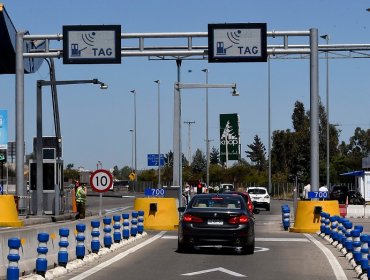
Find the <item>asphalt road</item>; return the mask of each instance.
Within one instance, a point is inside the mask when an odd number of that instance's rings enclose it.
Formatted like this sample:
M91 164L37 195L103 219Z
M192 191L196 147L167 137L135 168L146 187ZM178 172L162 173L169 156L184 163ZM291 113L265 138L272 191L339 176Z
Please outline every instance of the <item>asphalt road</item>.
M353 269L339 252L322 239L313 234L303 234L284 231L281 226L281 204L287 202L277 201L272 201L271 212L263 210L256 217L256 247L254 255L240 255L231 250L197 250L191 253L181 254L177 252L177 231L147 231L148 236L120 250L107 255L94 262L77 269L58 279L157 279L197 279L213 279L211 280L242 278L267 280L272 279L283 279L287 280L306 279L324 280L337 279L352 279L357 278Z

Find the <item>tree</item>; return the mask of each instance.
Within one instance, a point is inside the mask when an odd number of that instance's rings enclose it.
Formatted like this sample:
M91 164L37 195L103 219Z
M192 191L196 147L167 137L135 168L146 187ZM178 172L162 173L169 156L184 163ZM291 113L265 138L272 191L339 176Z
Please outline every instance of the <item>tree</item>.
M165 165L168 166L173 167L173 152L170 150L165 156Z
M210 164L218 164L220 163L219 156L219 150L214 147L212 147L212 149L210 153Z
M206 157L203 152L199 149L197 149L193 158L193 160L191 164L192 171L195 173L204 173L206 169L206 166L207 162Z
M266 156L265 158L266 153L266 149L264 145L258 135L255 135L253 144L247 145L250 150L251 148L251 151L244 151L246 152L248 157L251 161L257 168L260 171L264 169L266 164Z

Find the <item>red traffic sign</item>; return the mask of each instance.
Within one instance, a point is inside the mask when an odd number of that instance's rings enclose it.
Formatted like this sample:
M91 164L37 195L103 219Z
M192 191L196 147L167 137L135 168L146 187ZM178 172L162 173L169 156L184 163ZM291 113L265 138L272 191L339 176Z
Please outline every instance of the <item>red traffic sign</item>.
M111 173L108 171L103 169L99 169L97 170L91 174L90 179L90 185L95 192L99 192L100 193L108 191L112 186L113 182L113 178Z

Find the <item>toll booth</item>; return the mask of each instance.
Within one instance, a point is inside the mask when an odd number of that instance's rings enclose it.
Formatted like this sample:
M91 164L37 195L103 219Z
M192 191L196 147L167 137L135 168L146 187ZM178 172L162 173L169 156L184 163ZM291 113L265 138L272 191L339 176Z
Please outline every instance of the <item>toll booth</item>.
M62 202L62 196L64 192L63 185L63 160L57 159L47 159L43 158L43 204L44 214L51 215L58 215L63 212L61 208ZM29 165L29 184L31 201L30 202L30 215L37 215L37 164L36 160L30 160ZM45 158L45 152L44 155Z

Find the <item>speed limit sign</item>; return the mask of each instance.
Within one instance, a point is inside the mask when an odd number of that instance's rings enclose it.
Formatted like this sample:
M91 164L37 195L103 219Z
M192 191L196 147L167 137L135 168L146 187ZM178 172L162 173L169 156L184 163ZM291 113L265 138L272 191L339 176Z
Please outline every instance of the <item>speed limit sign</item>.
M110 172L106 170L102 169L99 169L92 173L90 177L90 185L95 192L99 192L100 193L108 191L112 186L113 182L113 178Z

